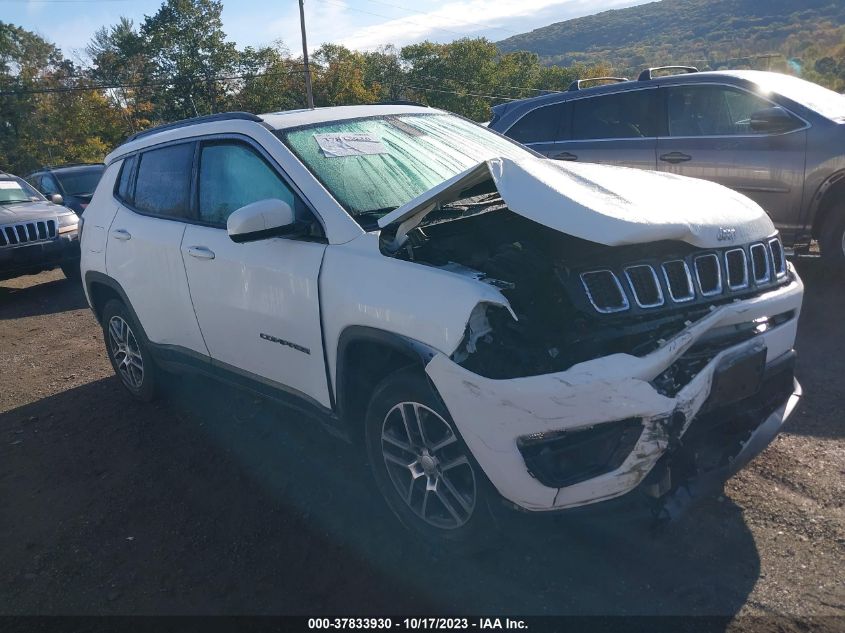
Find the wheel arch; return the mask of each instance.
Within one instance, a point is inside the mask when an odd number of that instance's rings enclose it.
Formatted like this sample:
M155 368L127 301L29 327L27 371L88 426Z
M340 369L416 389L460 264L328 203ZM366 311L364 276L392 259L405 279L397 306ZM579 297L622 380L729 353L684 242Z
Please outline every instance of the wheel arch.
M845 202L845 170L841 170L828 177L818 190L814 197L815 202L811 228L811 234L813 238L818 239L825 223L834 211L837 202Z
M338 340L336 371L337 412L346 427L353 442L363 442L364 416L372 394L376 387L385 377L398 370L410 366L417 366L422 370L438 352L425 344L402 335L366 326L349 326L343 330Z
M87 271L84 280L85 286L90 302L91 308L98 322L102 325L102 311L107 302L112 299L116 299L122 302L130 312L134 319L139 322L132 306L124 290L117 281L105 274L95 271Z

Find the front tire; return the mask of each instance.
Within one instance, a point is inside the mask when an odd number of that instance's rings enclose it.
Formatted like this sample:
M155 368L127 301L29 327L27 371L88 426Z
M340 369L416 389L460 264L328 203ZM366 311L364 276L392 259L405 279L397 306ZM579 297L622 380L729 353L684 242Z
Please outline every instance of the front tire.
M113 368L122 385L128 390L133 397L141 401L149 402L155 399L157 394L157 369L152 358L145 334L123 303L118 300L110 300L105 305L102 313L103 333L106 349Z
M489 503L494 502L496 494L457 431L453 422L423 373L418 368L408 368L395 373L383 380L375 390L367 411L365 432L368 461L379 490L390 508L403 525L433 543L450 542L475 548L486 542L491 535L492 519Z
M824 223L819 239L819 243L821 250L821 256L830 267L841 272L845 271L845 203L839 203L831 212Z

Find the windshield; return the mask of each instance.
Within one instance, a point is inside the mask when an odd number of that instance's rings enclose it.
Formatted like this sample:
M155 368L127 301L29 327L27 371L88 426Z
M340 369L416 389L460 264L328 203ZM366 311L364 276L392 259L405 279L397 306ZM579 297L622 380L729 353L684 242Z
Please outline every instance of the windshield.
M350 214L365 228L372 228L380 217L455 175L485 160L499 156L517 158L526 156L529 152L513 142L471 122L446 114L410 114L385 116L324 123L278 132L279 136Z
M759 86L765 90L779 94L808 108L829 119L841 122L845 121L845 96L814 83L789 75L773 73L767 73L761 78L754 77Z
M104 166L99 165L87 168L64 172L54 172L54 174L59 181L66 195L71 196L85 196L93 194L104 170Z
M8 204L24 202L30 202L34 198L39 201L44 199L35 189L20 179L13 177L13 178L0 180L0 204Z

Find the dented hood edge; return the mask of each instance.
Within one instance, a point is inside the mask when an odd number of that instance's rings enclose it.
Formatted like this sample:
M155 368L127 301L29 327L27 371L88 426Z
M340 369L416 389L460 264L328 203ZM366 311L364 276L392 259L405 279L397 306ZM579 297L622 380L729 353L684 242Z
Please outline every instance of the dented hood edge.
M447 180L379 219L380 228L397 225L396 246L400 246L405 234L419 224L438 205L459 199L463 191L491 179L510 210L526 218L572 236L608 246L643 243L664 240L679 240L698 247L707 248L762 239L773 234L775 229L770 219L758 205L743 195L711 182L664 173L595 164L564 164L552 160L527 156L519 160L501 157L486 160Z

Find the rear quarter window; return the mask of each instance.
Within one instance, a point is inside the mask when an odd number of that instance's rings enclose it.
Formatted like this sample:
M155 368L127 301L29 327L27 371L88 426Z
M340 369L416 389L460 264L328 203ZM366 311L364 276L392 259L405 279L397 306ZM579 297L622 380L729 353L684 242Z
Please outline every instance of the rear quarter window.
M529 112L516 122L507 132L507 136L522 143L552 142L567 139L569 134L570 104L565 102L550 105L540 106Z
M118 199L129 204L133 203L133 172L137 159L136 155L132 155L123 160L115 191L115 194Z

